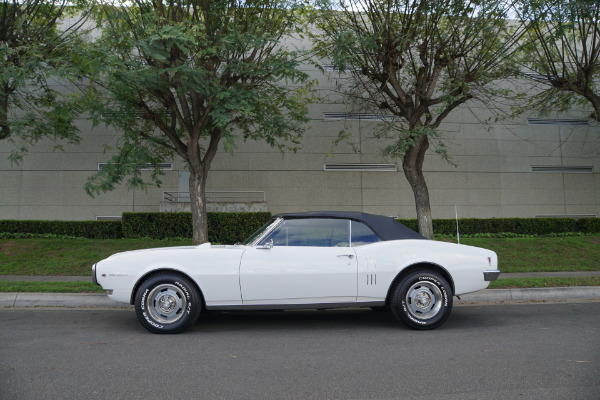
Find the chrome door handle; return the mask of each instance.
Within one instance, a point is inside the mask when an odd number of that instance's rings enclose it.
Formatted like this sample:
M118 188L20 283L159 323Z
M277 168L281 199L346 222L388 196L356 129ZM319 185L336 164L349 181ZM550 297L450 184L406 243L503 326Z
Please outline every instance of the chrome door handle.
M354 258L354 255L350 254L344 254L340 255L337 255L337 257L347 257L351 259Z

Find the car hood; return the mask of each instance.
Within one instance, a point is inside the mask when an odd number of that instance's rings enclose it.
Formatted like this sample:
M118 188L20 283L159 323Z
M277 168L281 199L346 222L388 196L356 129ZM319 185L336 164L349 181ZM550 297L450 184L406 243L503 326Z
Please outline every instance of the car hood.
M116 253L108 257L109 258L118 257L126 255L146 254L159 252L164 253L170 253L176 251L180 251L195 250L203 248L208 248L212 247L210 243L205 243L201 245L191 246L184 246L164 247L160 247L154 248L133 250L122 252Z

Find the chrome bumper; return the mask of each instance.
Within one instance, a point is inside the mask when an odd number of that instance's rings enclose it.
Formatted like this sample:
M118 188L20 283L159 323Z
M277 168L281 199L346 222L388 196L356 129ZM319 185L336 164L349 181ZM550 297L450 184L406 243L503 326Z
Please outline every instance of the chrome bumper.
M499 278L500 272L499 270L485 270L483 273L484 277L484 281L493 281Z
M92 281L95 285L99 285L98 280L97 282L96 271L96 265L95 263L92 267Z

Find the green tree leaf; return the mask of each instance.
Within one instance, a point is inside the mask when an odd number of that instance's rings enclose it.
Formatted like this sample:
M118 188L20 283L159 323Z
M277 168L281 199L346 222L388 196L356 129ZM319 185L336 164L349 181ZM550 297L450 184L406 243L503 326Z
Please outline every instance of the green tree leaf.
M129 185L147 185L135 167L155 162L165 157L180 156L189 168L195 243L207 241L205 187L211 164L219 145L232 154L242 140L261 140L282 151L295 150L307 121L307 107L313 99L308 75L301 70L300 64L305 56L302 51L286 48L282 40L296 32L302 25L301 14L295 2L278 0L244 1L219 0L211 1L189 0L177 2L135 0L121 2L114 6L99 4L97 13L101 36L87 49L90 62L88 73L92 85L88 90L87 107L95 123L107 123L122 132L122 145L105 170L99 172L89 180L86 189L90 194L110 190L127 176ZM154 184L159 184L159 173L152 176Z

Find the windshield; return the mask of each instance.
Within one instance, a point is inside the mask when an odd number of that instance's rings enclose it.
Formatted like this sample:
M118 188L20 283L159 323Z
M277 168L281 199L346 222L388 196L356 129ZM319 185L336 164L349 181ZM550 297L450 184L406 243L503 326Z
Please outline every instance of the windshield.
M252 244L264 234L271 229L272 226L278 222L278 219L272 219L257 230L251 235L243 242L242 241L242 245L250 245Z

